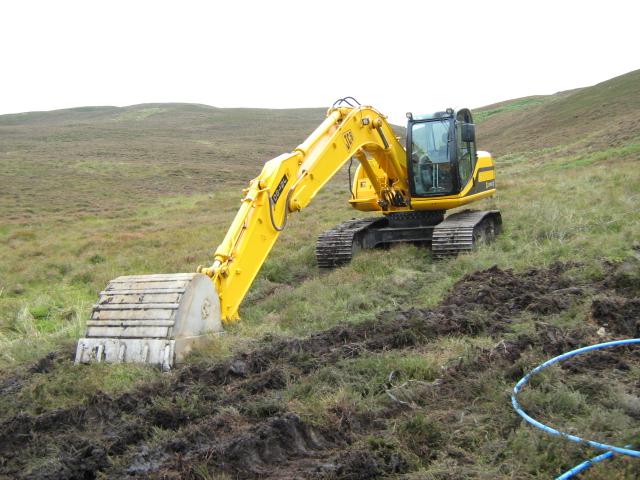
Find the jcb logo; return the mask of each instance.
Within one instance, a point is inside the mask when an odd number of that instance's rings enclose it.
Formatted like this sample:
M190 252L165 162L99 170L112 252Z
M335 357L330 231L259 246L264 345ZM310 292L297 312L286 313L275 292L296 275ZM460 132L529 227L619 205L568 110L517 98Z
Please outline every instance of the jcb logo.
M344 140L345 140L345 144L347 149L350 150L353 143L354 139L353 133L349 130L343 134Z

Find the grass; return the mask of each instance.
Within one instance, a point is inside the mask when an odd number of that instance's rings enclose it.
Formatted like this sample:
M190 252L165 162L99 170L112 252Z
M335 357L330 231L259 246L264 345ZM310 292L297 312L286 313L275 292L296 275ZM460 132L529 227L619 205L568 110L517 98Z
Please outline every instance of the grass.
M94 369L89 377L78 369L54 369L52 373L34 375L27 388L22 388L14 398L15 402L32 405L33 412L38 413L49 409L64 408L72 405L83 404L98 391L107 392L113 394L123 392L135 386L156 378L158 373L150 366L126 365L118 365L114 367L107 365L101 365ZM8 412L15 413L15 409L8 406Z
M509 101L479 109L477 117L482 120L477 128L481 146L498 155L511 154L527 151L559 147L567 153L580 154L628 145L639 129L637 113L640 108L640 96L637 89L640 78L640 69L590 87L541 97L531 97Z
M480 109L475 113L474 118L475 122L480 122L492 116L497 114L525 109L532 106L542 105L545 102L550 100L550 96L536 96L534 97L527 97L507 102L501 103L495 106L491 106Z
M52 350L71 351L100 289L117 275L188 271L207 262L238 208L241 187L258 172L260 162L296 145L317 122L319 111L225 111L202 106L149 105L124 109L101 108L0 117L6 140L0 145L0 173L5 182L0 203L0 378L9 378ZM226 335L195 353L194 361L213 361L260 343L264 335L301 336L342 323L373 319L383 311L434 306L462 275L494 265L522 270L568 260L582 265L570 273L578 283L603 277L603 262L619 262L633 255L632 240L640 238L638 148L639 130L606 146L592 131L584 132L594 146L584 149L584 140L571 137L557 144L514 143L497 158L498 196L476 207L501 209L505 230L494 244L458 258L435 262L427 250L408 245L360 253L350 265L326 273L315 267L314 244L317 234L356 214L347 206L348 188L344 171L335 178L307 210L295 216L270 255L241 308L242 321L229 327ZM445 459L428 456L424 446L447 442L441 419L425 411L399 417L385 441L409 451L416 478L467 478L531 478L556 472L571 458L583 458L581 449L539 435L516 420L507 401L510 384L500 372L477 378L475 399L463 399L453 408L460 423L458 443L478 452L468 467L452 467ZM491 338L444 338L423 348L372 354L326 366L286 389L284 401L293 410L319 423L334 411L378 412L394 403L387 391L406 402L421 403L418 390L389 390L409 380L410 387L435 380L445 366L493 347ZM526 394L523 401L545 417L581 431L619 439L630 431L624 420L640 409L636 398L621 389L602 394L584 377L551 371L543 377L546 387ZM163 376L149 367L94 365L80 369L63 367L29 376L17 399L0 397L3 419L23 408L35 412L81 403L95 392L118 393ZM498 138L498 120L548 107L551 103L533 97L487 110L478 116L487 139ZM581 303L562 313L542 320L565 329L582 325L589 306ZM532 332L539 317L521 317L509 335ZM278 399L267 398L253 406L257 415L281 406ZM538 351L518 361L524 370L542 359Z
M308 210L296 216L265 264L241 311L244 321L230 329L230 335L254 337L267 332L300 335L344 321L358 321L373 317L378 312L389 308L432 305L462 274L496 264L521 269L533 265L547 265L558 260L579 260L596 263L604 259L619 260L630 254L630 238L637 238L639 227L634 208L638 201L639 173L635 167L637 144L600 151L591 162L576 162L576 156L556 156L539 165L534 151L522 154L526 160L497 159L499 196L482 207L501 209L506 230L496 243L473 255L435 263L428 252L412 246L400 246L387 251L365 252L349 266L329 273L316 270L313 250L315 237L323 230L353 215L343 200L348 196L344 179L333 182ZM32 316L36 334L73 337L78 329L67 326L70 310L78 317L86 316L99 290L113 277L122 274L181 271L192 271L197 265L206 263L213 248L221 239L238 205L239 192L231 188L210 194L165 197L158 201L150 201L124 213L111 212L110 216L84 216L58 221L6 224L0 235L0 272L2 287L0 323L4 336L15 342L21 334L20 322ZM36 358L43 350L37 349L18 358ZM3 358L15 358L12 347L3 350Z

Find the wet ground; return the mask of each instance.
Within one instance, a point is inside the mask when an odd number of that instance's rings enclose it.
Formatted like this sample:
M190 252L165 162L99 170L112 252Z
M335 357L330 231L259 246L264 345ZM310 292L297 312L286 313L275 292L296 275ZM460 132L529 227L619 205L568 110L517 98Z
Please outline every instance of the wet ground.
M549 356L602 340L602 336L638 336L640 301L627 284L574 285L565 273L575 265L558 265L517 273L495 267L471 274L460 280L438 306L428 309L391 310L370 321L354 325L345 324L302 339L264 339L261 348L244 352L227 361L212 364L200 363L182 366L155 382L116 397L98 393L85 404L34 415L23 413L4 420L0 426L0 477L50 479L135 478L241 478L317 478L364 479L409 472L417 467L406 452L383 439L397 418L405 418L417 407L434 418L440 427L416 436L410 451L424 460L445 456L454 464L474 464L465 442L471 442L473 427L454 414L482 393L482 375L495 374L511 385L524 373L519 359L534 347ZM322 369L347 359L362 357L376 352L403 351L424 348L442 336L490 336L495 342L492 348L477 348L468 360L449 363L433 382L409 385L413 390L410 403L395 395L385 396L395 378L380 387L384 403L376 414L346 407L327 413L326 419L307 419L288 409L282 393ZM71 368L72 351L49 354L20 375L0 380L0 395L14 395L31 374L46 374L52 368ZM583 326L563 329L540 320L567 310L581 301L591 305ZM625 361L610 353L600 353L587 364L575 361L564 368L571 369L625 368ZM534 332L518 333L513 325L523 317L536 319ZM501 429L513 429L520 421L515 417ZM455 435L456 442L442 441Z

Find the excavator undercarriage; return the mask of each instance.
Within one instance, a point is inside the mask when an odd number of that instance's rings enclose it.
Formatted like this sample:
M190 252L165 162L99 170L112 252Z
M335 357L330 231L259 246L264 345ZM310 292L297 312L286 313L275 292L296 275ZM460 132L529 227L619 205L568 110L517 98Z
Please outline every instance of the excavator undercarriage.
M470 251L483 243L490 243L500 231L502 223L500 212L496 210L488 211L471 211L467 210L444 217L444 211L426 211L400 212L381 217L374 217L349 220L323 233L318 237L316 245L316 255L317 263L320 268L334 268L349 263L358 250L388 246L394 243L413 243L431 246L434 257L440 258Z

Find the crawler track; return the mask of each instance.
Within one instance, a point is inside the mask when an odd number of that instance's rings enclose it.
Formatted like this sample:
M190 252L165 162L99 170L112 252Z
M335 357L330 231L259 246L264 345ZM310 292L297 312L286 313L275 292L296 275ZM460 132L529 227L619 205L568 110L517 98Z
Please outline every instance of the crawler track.
M434 257L440 258L470 251L478 244L484 242L490 242L500 230L502 221L500 211L468 211L452 214L434 228L432 239L432 249Z
M346 264L350 262L355 252L360 246L358 240L358 234L364 231L375 223L381 221L380 217L360 219L353 219L343 223L321 234L318 238L316 245L316 257L319 268L334 268Z
M320 268L335 268L349 263L359 248L372 248L381 244L389 244L401 241L415 241L430 242L435 257L440 258L455 255L473 250L478 244L491 242L500 231L502 222L500 212L496 210L490 211L466 211L452 214L442 221L441 217L431 223L410 224L411 222L422 218L426 212L409 212L405 214L395 214L396 224L389 225L389 217L378 217L349 220L321 234L318 238L316 246L317 263ZM402 219L407 221L407 225L397 224ZM419 230L420 238L415 237L414 230Z

